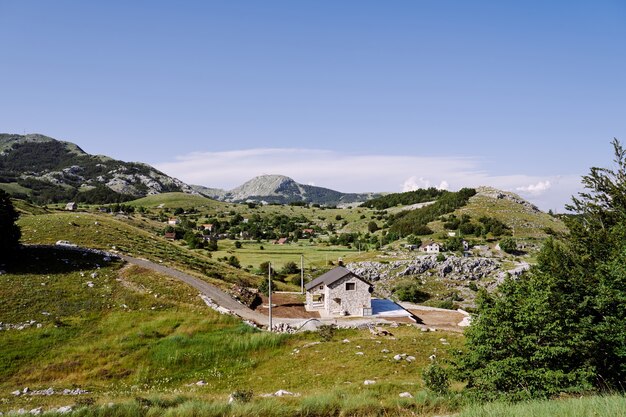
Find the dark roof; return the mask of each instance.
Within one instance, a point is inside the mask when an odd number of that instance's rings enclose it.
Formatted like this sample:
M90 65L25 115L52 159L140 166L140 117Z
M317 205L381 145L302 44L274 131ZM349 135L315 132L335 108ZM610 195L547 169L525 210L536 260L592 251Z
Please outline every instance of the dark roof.
M359 277L355 274L343 267L340 266L335 268L316 278L305 285L305 289L308 290L320 285L325 285L327 286L350 274L354 275L357 278L367 283L368 282Z

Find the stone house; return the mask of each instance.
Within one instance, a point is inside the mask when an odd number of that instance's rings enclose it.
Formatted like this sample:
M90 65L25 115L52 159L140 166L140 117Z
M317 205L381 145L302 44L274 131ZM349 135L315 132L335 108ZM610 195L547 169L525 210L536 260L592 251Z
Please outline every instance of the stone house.
M176 218L172 217L174 218L169 218L167 224L173 226L178 225L180 222L178 218Z
M428 253L439 253L441 249L441 247L439 243L434 242L430 241L432 242L425 243L420 246L420 251Z
M318 311L322 317L344 316L348 315L353 316L368 316L372 314L371 301L372 286L367 282L358 276L343 267L337 267L318 277L305 285L306 293L306 303L305 307L307 311Z

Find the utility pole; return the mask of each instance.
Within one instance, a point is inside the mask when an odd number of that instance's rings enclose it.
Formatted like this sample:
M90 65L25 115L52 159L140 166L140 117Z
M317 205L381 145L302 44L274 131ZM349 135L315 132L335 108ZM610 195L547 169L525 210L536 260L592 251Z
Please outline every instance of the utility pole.
M301 287L301 294L304 294L304 266L303 260L304 258L302 254L301 255L300 271L301 277L300 275Z
M269 330L271 333L272 329L272 299L271 294L272 296L272 287L271 272L272 268L271 263L268 263L268 293L269 315Z

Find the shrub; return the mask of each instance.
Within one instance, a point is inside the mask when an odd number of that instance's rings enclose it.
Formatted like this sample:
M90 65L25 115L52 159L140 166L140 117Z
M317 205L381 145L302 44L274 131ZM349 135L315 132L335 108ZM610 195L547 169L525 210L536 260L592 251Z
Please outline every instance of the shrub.
M500 241L499 246L500 244L500 249L505 252L511 254L516 252L517 248L516 241L512 238L505 238Z
M263 279L260 283L258 287L258 291L264 295L267 296L269 295L269 283L267 279Z
M447 371L440 365L435 358L423 371L422 375L426 388L436 393L441 394L445 394L449 391L450 383Z
M236 241L235 244L235 248L240 249L242 247L242 243L240 241Z
M247 403L251 401L253 397L253 391L251 390L235 390L231 395L231 396L235 402L243 403Z
M228 258L227 263L231 266L235 267L236 268L241 268L240 262L237 257L236 257L233 255Z
M329 325L323 325L318 328L320 339L322 342L326 342L331 341L336 331L336 326L333 324Z

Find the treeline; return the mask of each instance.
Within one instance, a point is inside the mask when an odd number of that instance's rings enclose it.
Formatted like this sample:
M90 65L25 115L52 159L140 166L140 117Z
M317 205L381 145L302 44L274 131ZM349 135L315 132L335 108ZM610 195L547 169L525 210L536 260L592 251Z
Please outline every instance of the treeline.
M424 235L434 233L427 226L428 223L437 219L441 216L452 212L466 205L469 199L476 194L476 189L464 188L456 192L442 191L440 196L436 202L420 209L402 211L398 213L389 220L390 226L390 233L401 236L407 236L411 234L418 235Z
M437 189L433 187L425 189L419 189L414 191L390 194L366 201L360 206L382 210L399 205L408 205L434 201L446 193L446 191Z

